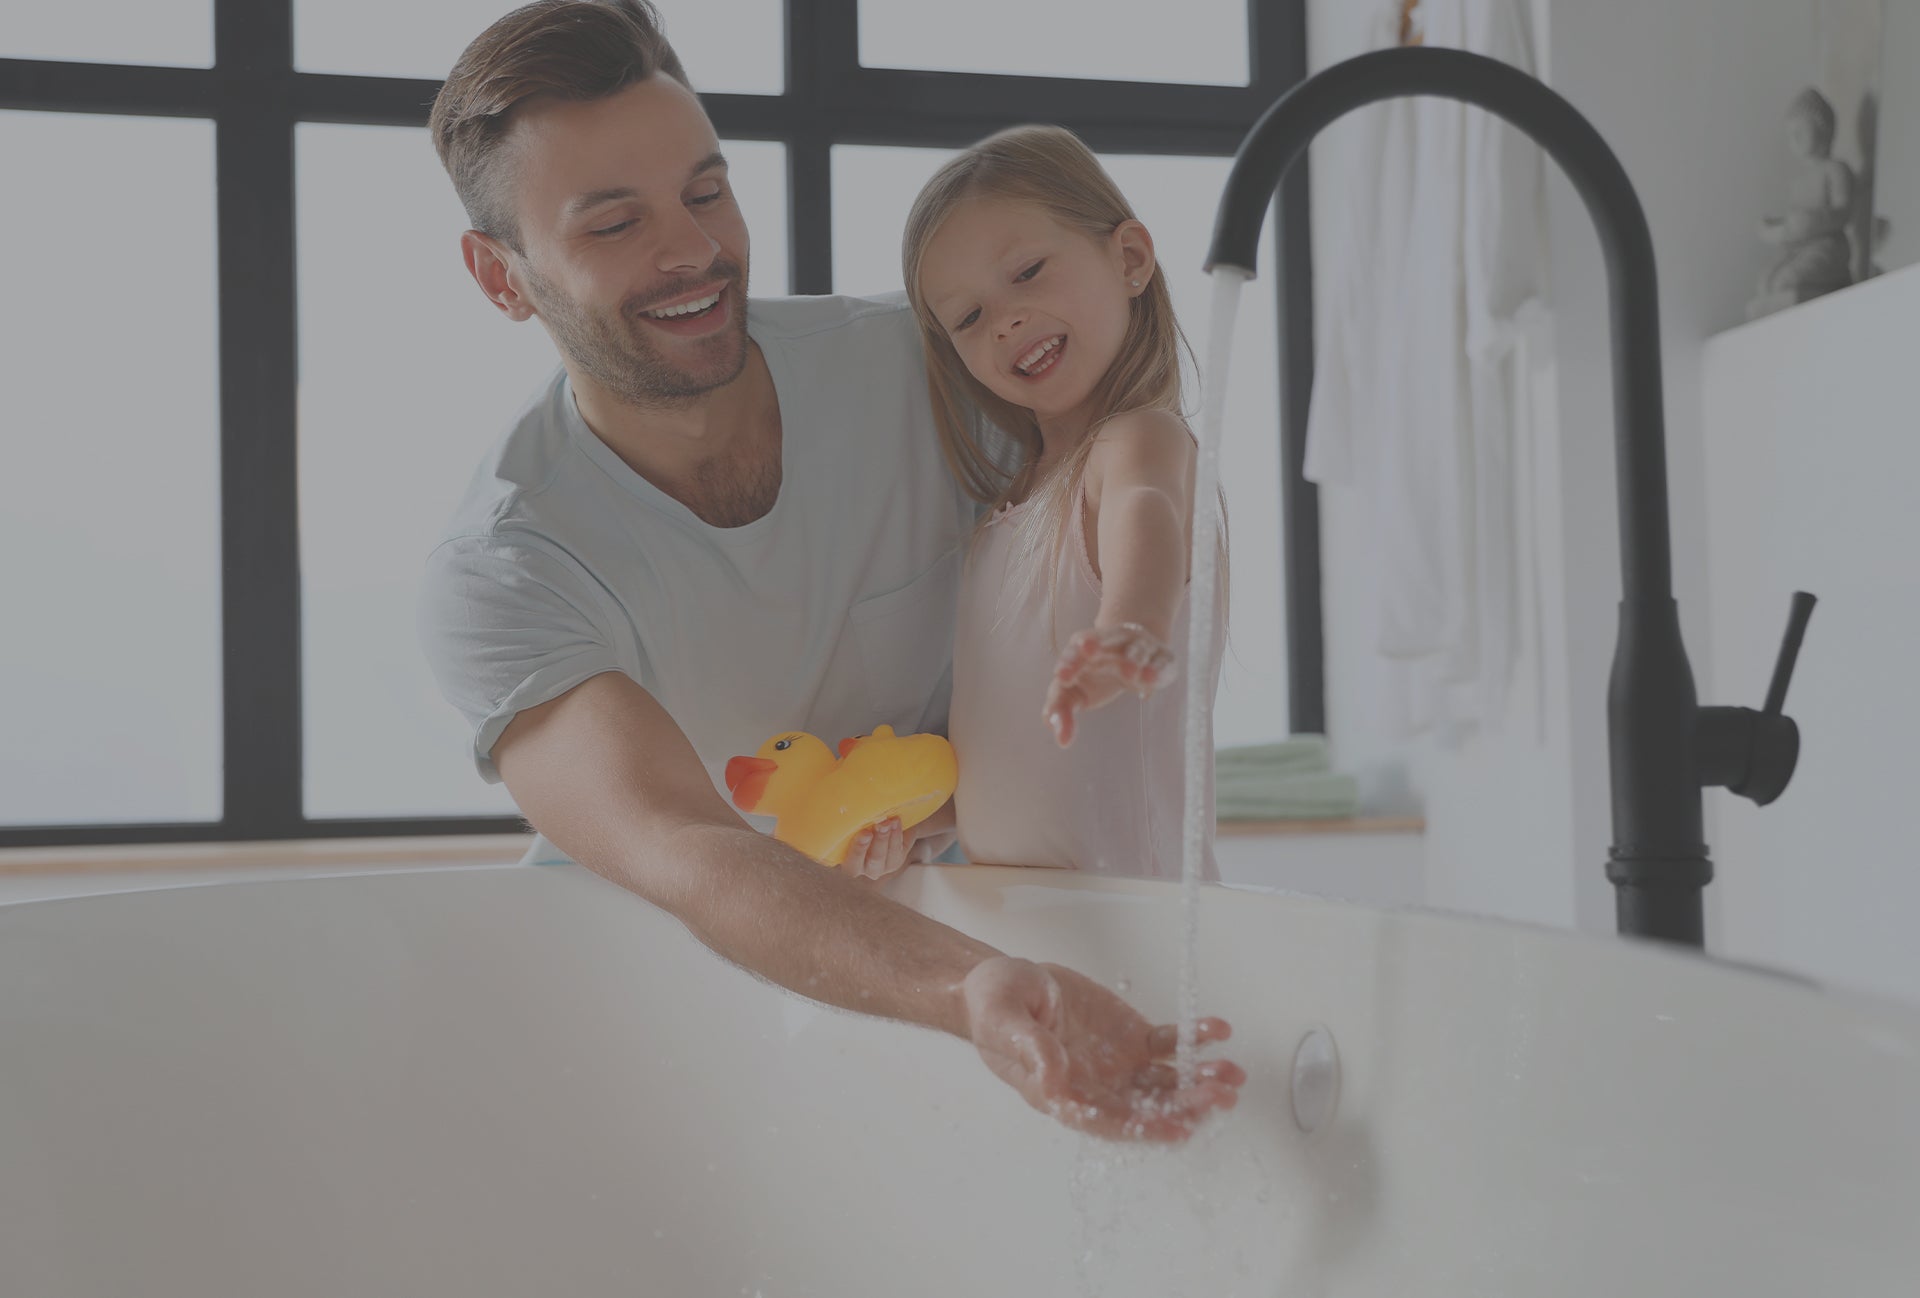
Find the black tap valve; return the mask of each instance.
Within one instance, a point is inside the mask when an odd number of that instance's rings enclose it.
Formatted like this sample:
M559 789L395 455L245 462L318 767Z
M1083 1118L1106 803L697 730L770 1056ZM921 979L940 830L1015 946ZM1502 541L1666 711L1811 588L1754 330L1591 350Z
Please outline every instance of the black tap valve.
M1700 707L1696 723L1695 746L1703 786L1723 786L1763 807L1778 798L1792 778L1800 750L1797 724L1781 711L1816 598L1807 592L1794 593L1789 620L1763 710L1735 707Z

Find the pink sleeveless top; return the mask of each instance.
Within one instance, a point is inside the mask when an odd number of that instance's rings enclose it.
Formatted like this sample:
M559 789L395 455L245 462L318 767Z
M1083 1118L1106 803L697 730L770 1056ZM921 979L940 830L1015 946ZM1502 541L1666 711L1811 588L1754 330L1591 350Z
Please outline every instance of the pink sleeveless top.
M1102 708L1079 714L1073 746L1061 750L1041 713L1056 658L1074 633L1095 623L1102 588L1088 554L1084 487L1074 498L1074 520L1061 555L1052 617L1047 616L1048 584L1034 581L1030 595L1016 565L1016 524L1028 503L997 512L973 537L961 582L954 653L950 735L960 763L955 802L961 848L969 862L1064 867L1100 873L1178 879L1181 875L1185 781L1183 709L1192 667L1187 663L1188 607L1184 598L1171 631L1171 647L1181 662L1175 679L1145 700L1124 694ZM1222 614L1216 616L1215 654L1199 676L1207 718L1206 818L1210 833L1201 878L1218 879L1213 853L1212 713L1221 651Z

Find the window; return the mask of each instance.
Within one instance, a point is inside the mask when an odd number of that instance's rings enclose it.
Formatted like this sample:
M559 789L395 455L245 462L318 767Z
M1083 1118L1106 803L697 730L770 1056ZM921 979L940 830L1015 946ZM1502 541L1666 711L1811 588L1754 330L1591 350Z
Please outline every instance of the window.
M445 76L465 46L491 22L520 6L515 0L298 0L294 9L295 64L298 70L366 76L438 79ZM695 3L659 2L668 35L698 91L778 95L784 88L783 0L699 0Z
M0 59L56 60L205 68L213 63L213 0L124 0L116 4L35 4L22 0L0 27Z
M52 201L12 202L0 223L8 247L32 253L10 259L8 309L0 323L0 393L4 393L6 505L0 512L0 659L9 697L0 752L0 825L217 821L221 813L220 516L216 353L213 130L209 122L0 111L0 150L15 195L49 195Z
M1178 39L1165 32L1166 6L1105 0L1053 0L1040 6L1023 0L973 0L962 6L945 0L862 0L859 13L860 59L863 66L1120 81L1247 85L1249 67L1247 0L1185 0L1179 7Z
M0 845L512 830L519 824L502 792L471 775L464 724L437 696L414 644L410 569L437 532L478 455L556 359L544 334L485 311L450 246L464 221L422 131L438 76L508 0L109 0L71 21L47 9L28 32L0 33L0 144L13 194L58 195L59 202L14 203L4 218L9 244L47 252L20 267L0 365L11 475L37 484L0 518L5 677L49 684L16 697L0 765ZM1101 154L1159 238L1184 323L1203 344L1198 270L1227 158L1260 112L1304 71L1303 0L1194 0L1175 40L969 44L970 32L1015 25L1015 16L896 0L660 0L672 36L722 138L753 229L757 291L881 291L898 286L898 223L921 180L948 151L999 127L1036 119L1072 127ZM1235 565L1234 634L1217 730L1223 743L1317 723L1317 654L1281 651L1275 339L1297 360L1310 309L1305 295L1252 291L1242 309L1228 456ZM1261 269L1304 283L1303 190L1285 190L1290 237ZM1074 0L1019 23L1127 21L1127 9ZM1287 642L1317 643L1317 608L1301 605Z

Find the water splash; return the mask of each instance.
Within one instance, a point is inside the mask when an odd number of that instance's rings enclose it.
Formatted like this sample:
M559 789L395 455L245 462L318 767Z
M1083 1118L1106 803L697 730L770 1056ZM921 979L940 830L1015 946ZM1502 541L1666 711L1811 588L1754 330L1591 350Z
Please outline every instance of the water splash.
M1080 1223L1072 1254L1076 1298L1166 1298L1204 1293L1216 1298L1272 1298L1289 1272L1289 1250L1295 1247L1301 1202L1298 1185L1277 1177L1239 1131L1220 1121L1209 1121L1185 1145L1165 1146L1118 1144L1089 1136L1081 1139L1068 1181L1069 1202Z
M1194 491L1188 639L1184 673L1187 684L1182 884L1183 946L1176 1059L1179 1086L1188 1088L1195 1081L1198 1004L1198 886L1201 869L1214 833L1206 796L1213 759L1209 725L1211 700L1203 696L1210 674L1204 666L1212 661L1217 601L1217 537L1219 530L1219 458L1233 330L1241 290L1252 274L1240 268L1222 265L1213 272L1214 290L1207 339L1207 365L1202 374L1203 398Z

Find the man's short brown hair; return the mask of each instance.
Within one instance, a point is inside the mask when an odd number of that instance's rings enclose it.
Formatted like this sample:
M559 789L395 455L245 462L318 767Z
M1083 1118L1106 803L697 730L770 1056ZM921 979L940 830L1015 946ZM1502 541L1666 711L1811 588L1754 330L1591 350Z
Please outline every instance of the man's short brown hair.
M579 102L605 98L660 72L687 86L685 71L665 36L660 16L649 0L535 0L497 20L464 50L435 99L428 124L432 140L474 228L524 252L498 154L517 106L540 95Z

